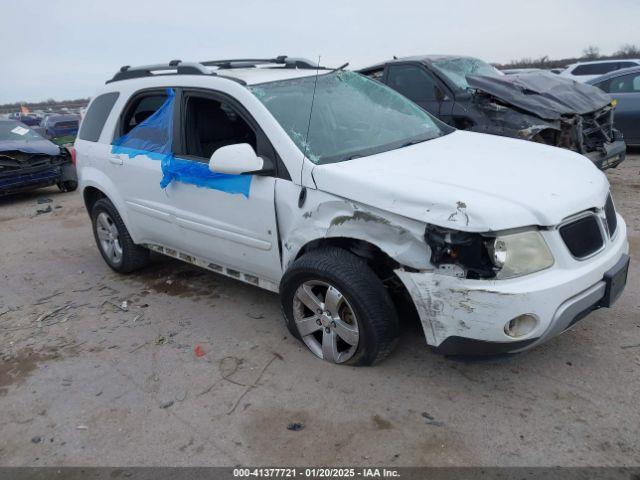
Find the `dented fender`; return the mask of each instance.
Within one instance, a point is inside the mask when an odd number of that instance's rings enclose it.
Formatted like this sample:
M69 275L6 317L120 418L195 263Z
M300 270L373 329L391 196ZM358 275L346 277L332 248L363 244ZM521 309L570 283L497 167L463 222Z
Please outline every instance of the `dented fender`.
M278 180L276 187L276 208L281 246L283 271L296 259L301 249L311 242L327 238L344 238L361 240L373 244L401 265L420 270L431 269L430 259L430 250L424 238L425 223L409 219L315 189L307 188L304 201L299 207L301 187L290 182Z

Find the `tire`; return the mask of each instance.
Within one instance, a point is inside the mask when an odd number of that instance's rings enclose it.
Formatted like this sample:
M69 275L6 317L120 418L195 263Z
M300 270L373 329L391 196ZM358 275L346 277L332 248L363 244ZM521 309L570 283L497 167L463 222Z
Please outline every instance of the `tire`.
M70 181L63 181L58 183L57 185L60 191L63 192L71 192L76 190L78 186L78 182L73 180L68 180Z
M397 341L399 327L397 314L390 295L380 280L364 260L343 249L330 247L312 251L297 259L283 276L280 285L280 296L284 318L289 331L300 340L317 356L331 362L356 366L367 366L379 362L391 353ZM325 343L337 336L338 340L335 349L328 347L325 355ZM315 315L309 305L316 307Z
M128 273L148 265L150 260L150 252L145 248L135 244L116 209L108 199L102 198L94 204L91 215L94 237L99 250L106 263L115 271L121 273ZM111 240L113 244L113 250L109 250L107 246Z

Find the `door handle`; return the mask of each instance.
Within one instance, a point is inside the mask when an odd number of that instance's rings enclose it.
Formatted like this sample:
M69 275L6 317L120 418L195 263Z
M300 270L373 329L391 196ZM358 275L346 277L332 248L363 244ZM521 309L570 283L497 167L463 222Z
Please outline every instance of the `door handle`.
M117 154L111 154L108 158L109 162L110 162L117 165L123 165L123 160L121 155Z

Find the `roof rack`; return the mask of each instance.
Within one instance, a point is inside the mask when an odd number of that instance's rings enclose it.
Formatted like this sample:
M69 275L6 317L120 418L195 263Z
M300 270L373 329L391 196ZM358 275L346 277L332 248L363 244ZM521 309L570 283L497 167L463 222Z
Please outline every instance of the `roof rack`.
M186 62L179 60L173 60L166 64L157 64L132 67L127 65L122 67L107 83L129 79L153 76L157 72L169 72L173 71L177 74L194 74L198 75L203 74L211 75L211 72L198 63Z
M215 75L232 80L244 85L247 83L242 80L231 76L221 75L205 67L218 67L218 69L249 68L269 64L282 65L286 68L309 69L326 69L326 67L319 66L306 59L289 57L283 55L270 59L237 59L215 60L200 62L183 62L180 60L173 60L165 64L157 64L132 67L128 65L121 67L119 71L109 80L105 83L110 83L123 80L153 76L157 74L162 75L179 74L188 75Z
M214 60L200 62L201 65L208 66L215 66L221 69L246 68L255 67L259 65L267 65L269 64L282 65L286 68L311 69L326 69L305 58L298 58L282 55L274 58L250 59L236 59Z

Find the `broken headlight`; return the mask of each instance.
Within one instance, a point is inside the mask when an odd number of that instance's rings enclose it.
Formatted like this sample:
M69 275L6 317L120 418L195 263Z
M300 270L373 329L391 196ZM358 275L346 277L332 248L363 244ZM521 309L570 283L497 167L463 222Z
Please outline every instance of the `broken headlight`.
M428 225L424 236L431 250L431 263L440 269L458 277L477 279L482 278L495 278L495 267L490 257L486 244L487 238L477 233L464 232L446 229L440 227Z
M455 276L472 279L488 279L492 278L501 279L512 278L536 272L547 268L553 265L554 260L552 255L540 233L536 231L531 231L491 236L476 233L456 231L428 225L425 235L426 240L431 250L431 262L441 270Z
M554 259L542 235L537 231L527 231L518 233L499 235L492 239L488 239L487 246L492 262L497 267L496 278L500 279L513 278L543 270L553 265Z

